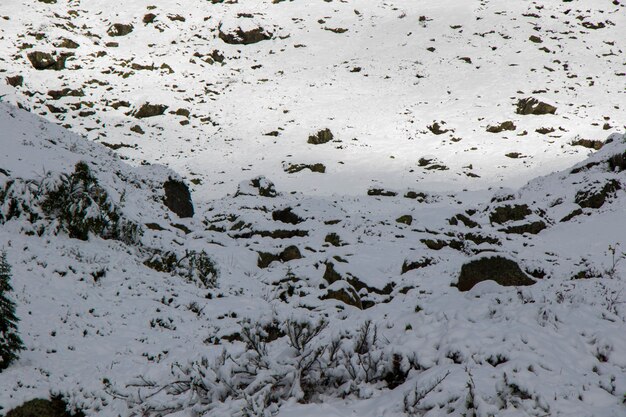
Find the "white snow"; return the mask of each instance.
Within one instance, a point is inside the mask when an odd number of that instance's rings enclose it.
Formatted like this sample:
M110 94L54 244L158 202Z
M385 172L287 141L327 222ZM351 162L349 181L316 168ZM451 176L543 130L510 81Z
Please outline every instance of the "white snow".
M626 414L626 240L626 170L610 172L606 160L626 151L624 96L625 6L619 2L503 1L316 1L162 2L138 0L91 2L58 0L56 4L11 0L0 3L0 78L23 75L24 86L0 85L0 193L13 180L12 196L35 208L38 181L53 189L55 180L84 160L123 215L145 229L139 246L91 235L88 241L72 239L54 227L38 228L51 218L32 223L24 216L1 222L10 204L0 204L0 245L11 262L20 333L27 348L16 363L0 374L0 414L33 398L59 393L89 416L130 416L143 412L130 401L151 392L132 383L154 381L156 388L173 381L177 367L205 359L214 365L224 350L235 359L245 357L246 347L237 337L248 322L266 325L293 320L330 322L313 344L327 348L334 337L355 333L367 319L378 327L382 352L417 360L404 382L390 390L384 382L345 384L305 405L294 398L264 412L286 417L333 416L395 417L407 415L404 403L424 391L416 416L468 415L468 396L472 396L476 416L622 416ZM454 287L463 263L496 253L516 261L526 273L545 274L529 287L503 287L486 280L465 293ZM219 269L217 288L207 288L192 279L148 268L144 262L159 254L207 251ZM191 186L196 215L182 220L163 205L162 183L169 177L182 178ZM266 28L274 38L249 45L228 45L217 37L219 24L225 30ZM63 71L33 69L26 56L31 50L73 52ZM556 115L516 115L516 100L532 96L557 106ZM268 344L271 358L285 370L295 355L285 335ZM243 399L212 400L207 416L243 415ZM499 224L490 218L496 207L527 204L532 214ZM323 298L327 291L356 288L365 310ZM259 268L259 252L277 255L294 244L303 257ZM169 106L164 115L141 119L125 114L147 102ZM192 415L193 397L177 397L166 390L152 400L189 405L172 415ZM609 184L617 185L597 208L580 201ZM324 163L327 172L286 173L286 165ZM110 37L105 32L113 23L133 23L134 29L128 36ZM335 134L332 142L308 145L307 138L325 127ZM53 100L48 90L83 89L84 96ZM607 140L598 152L570 144L577 139ZM536 234L505 231L540 221L546 228ZM512 120L517 130L488 134L485 127ZM300 220L285 224L273 215L288 206ZM252 178L263 188L275 184L277 197L262 197ZM64 37L81 44L76 50L53 46ZM342 278L332 283L323 277L330 266ZM219 371L225 379L236 365L227 362ZM367 195L369 189L394 192L395 196ZM437 135L428 130L436 121L445 133ZM302 399L303 388L294 382L293 395ZM157 15L153 23L142 23L146 12ZM395 220L411 214L411 225ZM556 129L544 135L535 131L543 127ZM123 100L131 107L110 107ZM67 112L54 114L47 104ZM338 247L327 235L338 234ZM130 131L137 124L145 133Z

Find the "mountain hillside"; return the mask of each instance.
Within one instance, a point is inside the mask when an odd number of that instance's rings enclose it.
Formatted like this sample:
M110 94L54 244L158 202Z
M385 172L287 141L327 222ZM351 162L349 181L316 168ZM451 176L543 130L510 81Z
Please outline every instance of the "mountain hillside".
M623 61L625 8L621 1L449 2L268 1L106 2L11 0L0 5L0 244L10 265L18 328L26 350L0 376L0 416L15 417L27 401L52 398L77 416L248 416L481 417L572 416L616 417L626 415L626 122L623 101L626 72Z
M134 159L166 164L193 182L195 191L201 198L226 195L241 181L257 175L267 175L284 189L329 196L333 193L362 195L369 186L419 187L434 190L484 189L490 186L520 186L533 177L565 168L583 159L588 150L575 144L604 140L607 134L624 128L623 92L626 81L624 64L626 12L622 1L518 1L490 0L460 3L452 0L426 2L276 1L263 0L170 2L159 4L145 0L95 2L10 0L1 5L0 67L14 86L4 100L21 105ZM556 107L555 114L532 115L516 114L518 102L531 96ZM308 143L308 137L329 128L333 140L317 145Z

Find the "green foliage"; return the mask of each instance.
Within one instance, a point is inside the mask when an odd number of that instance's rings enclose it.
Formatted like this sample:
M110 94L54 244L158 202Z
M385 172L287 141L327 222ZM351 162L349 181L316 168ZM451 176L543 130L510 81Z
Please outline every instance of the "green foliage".
M8 182L0 192L0 224L15 218L25 218L32 224L38 223L37 233L42 233L50 227L55 233L60 231L67 232L70 237L86 241L91 233L106 239L118 240L128 244L136 244L140 241L143 231L139 225L124 218L118 205L112 202L106 190L102 187L85 162L77 162L73 173L67 174L48 173L41 181L26 181L19 179ZM49 222L38 222L43 219Z
M97 179L93 176L88 166L83 162L78 162L72 175L62 174L50 189L45 190L45 196L41 207L47 216L57 219L63 229L67 231L70 237L82 240L87 240L90 232L100 235L110 235L115 233L115 229L120 219L119 213L110 201L106 192L98 183Z
M17 359L20 351L24 349L23 343L18 333L17 324L19 320L15 314L15 304L8 296L12 289L10 282L11 276L11 268L6 257L6 252L2 251L0 254L0 372L8 367L11 363Z

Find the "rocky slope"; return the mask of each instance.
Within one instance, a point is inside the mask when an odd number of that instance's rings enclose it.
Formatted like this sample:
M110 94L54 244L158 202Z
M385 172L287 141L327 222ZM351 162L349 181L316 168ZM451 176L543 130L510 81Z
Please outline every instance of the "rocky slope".
M307 417L312 416L622 416L626 411L626 241L626 143L623 95L624 6L620 1L528 2L481 1L467 6L457 2L211 1L157 5L142 0L99 2L14 0L0 5L0 150L0 244L13 268L13 286L21 335L27 348L16 363L0 374L0 415L33 398L56 397L88 416L178 415Z

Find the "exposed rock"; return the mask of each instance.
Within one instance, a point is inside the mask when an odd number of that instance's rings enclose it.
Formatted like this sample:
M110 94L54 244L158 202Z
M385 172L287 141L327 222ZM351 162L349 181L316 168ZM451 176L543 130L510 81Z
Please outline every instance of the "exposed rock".
M114 37L125 36L129 34L133 31L134 28L132 24L129 24L115 23L108 28L107 33L109 36Z
M447 246L448 246L447 242L437 239L439 240L427 239L423 239L420 241L430 249L433 250L440 250Z
M626 170L626 152L622 152L624 153L619 153L612 156L608 159L608 162L610 171L615 172L621 172L625 170Z
M500 245L500 240L494 237L481 234L477 233L467 233L463 235L463 239L471 241L478 245L486 243L493 245ZM453 247L452 243L450 246Z
M272 198L277 196L278 193L276 192L274 184L270 180L263 176L259 176L248 181L245 181L239 184L238 188L235 194L235 197L244 195L259 196Z
M142 20L144 24L150 24L154 22L157 16L156 14L152 13L147 13L149 14L145 14Z
M225 56L218 50L214 50L210 53L210 57L216 62L219 63L223 63L225 59Z
M165 193L164 204L173 212L181 218L193 217L194 213L194 209L189 189L184 182L170 178L169 180L165 182L163 186Z
M320 173L326 173L326 166L321 163L316 163L314 164L291 164L287 166L284 170L288 173L296 173L301 171L308 168L311 172Z
M329 299L334 299L355 307L361 309L363 308L360 298L355 289L348 283L344 281L337 281L337 282L328 287L325 294L320 298L324 300Z
M431 258L422 258L421 260L410 262L406 260L403 263L401 270L401 274L404 274L412 270L423 268L430 266L434 264L434 260Z
M525 115L536 115L555 114L557 108L549 104L542 102L537 99L532 97L527 97L529 98L520 99L517 104L516 114Z
M304 237L308 236L308 231L304 230L286 230L279 229L270 231L266 230L255 230L235 235L231 235L231 237L236 238L251 238L255 236L268 237L274 239L289 239L299 237Z
M381 189L373 188L375 189L370 189L367 191L367 195L370 196L379 196L390 197L397 196L397 192Z
M335 28L325 27L323 29L334 33L341 34L347 32L348 30L347 28L343 28L339 27Z
M560 222L566 222L570 220L579 215L583 214L583 212L581 208L577 208L579 209L576 209L561 219Z
M76 42L72 40L67 38L63 38L58 42L54 45L59 48L75 49L79 47L80 45Z
M168 14L167 16L170 21L176 21L185 22L186 20L186 18L178 14Z
M423 168L427 170L447 170L450 169L446 166L440 163L434 158L430 157L426 157L426 158L423 157L418 160L418 166Z
M516 125L511 121L504 121L498 125L494 125L494 126L491 125L486 128L487 132L494 133L499 133L503 131L512 131L516 130Z
M602 148L604 144L604 142L599 140L580 139L572 142L571 143L572 146L580 146L591 149L598 150Z
M428 200L429 196L425 193L423 192L409 191L405 193L404 197L410 199L414 199L421 203L424 202L428 202Z
M450 131L449 129L442 129L441 125L442 125L446 123L442 121L440 126L439 122L435 122L431 125L427 126L427 129L436 135L440 135L446 133Z
M543 42L541 38L540 37L535 35L531 35L529 38L530 41L534 43L541 43Z
M491 223L503 224L509 221L519 221L524 219L532 213L527 204L521 205L507 205L494 208L489 217Z
M481 281L492 280L503 286L525 286L534 284L536 282L532 279L521 270L517 263L512 260L499 256L492 256L494 257L482 258L468 262L462 266L457 285L457 288L461 291L468 291Z
M526 233L533 234L537 234L548 227L543 221L536 221L530 223L519 225L511 226L501 230L503 232L509 234L522 234Z
M409 226L412 224L413 218L411 215L403 215L396 219L397 224L398 223L401 223Z
M480 227L480 225L476 222L471 219L467 216L463 214L459 213L450 219L449 222L452 225L457 225L459 221L461 222L467 227L471 228Z
M601 29L606 27L606 24L603 22L594 23L592 22L584 21L583 23L582 21L582 26L588 29L597 30L597 29Z
M188 109L180 108L176 110L175 115L182 116L188 118L189 118L190 114L190 112Z
M130 103L126 101L116 101L109 106L113 108L116 110L120 108L121 107L130 107Z
M334 136L330 129L326 128L319 131L315 134L309 136L307 143L317 145L326 143L332 140L333 140Z
M169 106L157 104L144 103L138 110L132 113L133 116L140 119L145 118L163 115L168 107Z
M13 87L23 86L23 76L19 75L15 75L17 76L7 77L6 80L7 84Z
M272 33L265 31L265 29L261 27L256 27L251 29L245 30L238 26L234 31L224 31L222 25L220 24L218 31L219 38L228 44L243 45L248 45L271 39L272 37Z
M130 129L131 131L135 133L141 134L143 135L145 133L141 126L137 125L133 125Z
M575 201L580 207L587 208L598 209L605 203L607 198L613 195L617 190L621 189L620 183L616 180L610 180L599 189L597 187L587 190L580 191L576 194Z
M341 275L337 272L335 271L334 266L331 262L327 262L325 265L325 271L323 275L323 279L329 284L333 284L334 282L339 281L343 279Z
M554 128L550 127L542 127L535 130L538 133L546 135L545 134L553 133L555 130Z
M46 104L46 106L52 114L60 114L67 113L67 109L65 108L58 107L51 104Z
M288 207L282 210L275 210L272 214L272 218L274 221L278 221L295 225L300 223L304 221L304 220L294 213L292 211L292 207Z
M344 246L343 245L343 243L340 237L337 233L332 232L332 233L327 234L324 241L336 247Z
M269 266L273 261L287 262L298 259L302 258L301 252L299 251L298 247L292 245L285 248L282 252L277 255L265 252L260 252L258 259L257 264L259 268L265 268Z
M61 90L51 90L47 93L52 99L53 100L58 100L61 98L69 96L74 97L83 97L84 93L82 89L75 89L65 88Z
M31 400L9 411L6 415L6 417L85 417L81 411L74 414L70 413L67 409L67 404L59 397L54 397L50 400L44 399L37 399Z
M38 70L63 70L65 67L65 62L69 54L60 54L55 57L49 53L37 51L34 51L27 54L27 57L31 63L34 68Z

